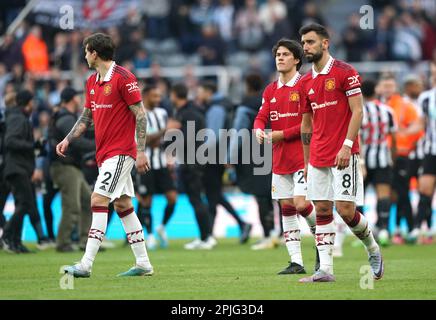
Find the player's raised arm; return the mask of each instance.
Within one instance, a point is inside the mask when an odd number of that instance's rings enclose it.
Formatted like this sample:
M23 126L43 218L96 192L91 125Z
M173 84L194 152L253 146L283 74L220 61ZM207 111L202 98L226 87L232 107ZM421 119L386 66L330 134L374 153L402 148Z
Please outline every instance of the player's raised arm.
M72 140L77 138L81 136L87 129L91 125L92 121L92 112L89 108L84 108L82 113L69 133L56 147L56 153L60 156L65 157L65 152L67 151L68 147Z
M145 154L146 139L147 135L147 122L146 111L143 105L142 101L141 101L129 106L129 108L135 116L136 120L136 134L137 152L136 167L139 173L143 173L149 170L149 163L147 158Z

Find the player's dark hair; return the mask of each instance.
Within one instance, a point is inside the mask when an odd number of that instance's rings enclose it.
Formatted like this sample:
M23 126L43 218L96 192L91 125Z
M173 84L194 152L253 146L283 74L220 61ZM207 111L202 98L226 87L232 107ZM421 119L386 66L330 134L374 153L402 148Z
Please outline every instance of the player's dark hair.
M379 82L387 80L392 80L396 82L396 79L393 73L387 72L385 73L384 73L380 76L379 81Z
M318 35L325 39L330 39L329 33L325 27L317 23L312 23L302 27L299 29L299 33L301 36L308 33L312 31L316 33Z
M178 84L174 84L171 88L171 92L173 92L179 100L180 99L187 99L188 97L188 89L186 85L182 83L176 83Z
M83 45L85 49L88 45L88 52L96 51L98 56L105 61L113 60L114 55L115 51L115 46L112 38L108 35L101 33L96 33L86 37L83 41Z
M376 83L375 81L371 79L366 79L368 80L363 81L361 85L361 89L363 97L368 98L375 96L375 91Z
M204 88L204 89L213 93L216 93L217 91L217 86L215 82L213 81L207 80L202 82L201 81L200 87Z
M152 90L156 89L159 87L155 84L157 83L149 83L145 84L145 85L142 90L142 95L146 95L147 94Z
M259 74L251 73L253 74L248 74L245 78L245 82L249 90L254 91L252 92L257 92L261 91L263 86L263 82L262 78Z
M282 46L286 48L293 54L294 58L295 59L299 59L299 63L297 65L297 70L299 70L302 65L303 61L302 62L303 56L303 49L300 43L294 40L291 40L286 38L282 38L276 43L272 49L273 56L275 57L278 49L281 45Z

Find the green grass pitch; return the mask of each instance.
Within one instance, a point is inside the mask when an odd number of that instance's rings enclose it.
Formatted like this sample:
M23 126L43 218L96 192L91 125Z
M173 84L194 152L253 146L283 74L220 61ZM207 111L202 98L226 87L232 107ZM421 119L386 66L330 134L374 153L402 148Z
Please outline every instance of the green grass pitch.
M184 240L171 240L169 248L148 252L156 273L150 277L116 278L117 273L125 271L133 265L133 255L129 247L123 247L119 241L117 248L100 252L97 256L90 279L74 279L74 290L62 290L59 283L63 275L59 273L60 266L78 261L82 257L82 252L58 254L51 250L25 255L15 255L0 251L0 299L147 299L168 300L191 299L195 300L212 299L226 300L255 299L291 300L298 299L436 299L436 245L424 246L391 246L383 250L386 267L385 275L382 280L374 282L374 289L361 289L361 266L368 265L364 247L355 248L350 245L352 240L349 236L344 247L344 257L335 259L336 283L299 284L298 280L303 275L279 276L275 274L287 265L288 256L284 245L272 250L252 251L248 245L239 245L236 239L220 239L217 247L211 251L187 251L183 249ZM303 241L303 254L307 271L311 273L315 257L312 238L306 237Z

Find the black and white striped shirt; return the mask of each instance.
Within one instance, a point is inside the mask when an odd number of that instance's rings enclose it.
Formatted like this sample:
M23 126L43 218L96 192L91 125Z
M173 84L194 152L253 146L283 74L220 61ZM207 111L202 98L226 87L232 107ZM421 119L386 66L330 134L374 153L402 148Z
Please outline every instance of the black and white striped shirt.
M436 155L436 88L425 91L420 95L418 100L421 107L422 112L425 118L425 130L424 153L427 155Z
M162 108L157 107L151 110L147 110L147 119L148 123L147 130L147 134L152 134L156 133L160 130L166 128L168 117L167 111ZM150 162L151 169L154 170L162 169L167 167L166 155L162 146L152 148L147 146L145 151L148 158Z
M394 118L392 109L388 106L377 100L366 101L364 105L364 114L361 131L362 145L362 152L365 158L366 166L368 169L385 168L392 165L392 159L390 150L387 139L390 134L397 131L397 127Z

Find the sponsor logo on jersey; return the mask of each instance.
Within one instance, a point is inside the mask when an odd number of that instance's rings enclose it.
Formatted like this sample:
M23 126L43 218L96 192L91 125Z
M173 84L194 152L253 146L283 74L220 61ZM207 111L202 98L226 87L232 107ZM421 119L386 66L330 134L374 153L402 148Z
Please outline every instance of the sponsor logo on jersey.
M126 84L126 86L128 90L129 93L131 93L135 91L139 91L141 89L138 86L137 82L135 82L137 81Z
M325 80L325 90L328 91L333 91L335 88L335 80L334 78L330 78Z
M322 104L317 104L316 102L312 102L311 104L311 108L314 110L325 108L325 107L337 105L338 101L336 99L335 101L327 102L326 102Z
M354 75L356 76L352 76L347 78L349 82L349 86L353 86L360 85L359 76L360 75Z
M95 111L97 109L110 109L112 108L112 104L96 104L95 101L91 101L91 107L92 111Z
M277 111L270 111L270 121L275 121L279 120L279 118L291 117L295 117L299 116L299 113L280 113Z
M297 92L291 92L290 95L290 101L293 102L298 102L299 100L299 93Z
M112 85L110 84L106 84L103 89L104 95L107 96L111 94L112 90Z

